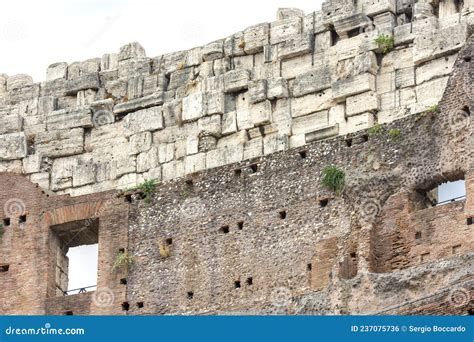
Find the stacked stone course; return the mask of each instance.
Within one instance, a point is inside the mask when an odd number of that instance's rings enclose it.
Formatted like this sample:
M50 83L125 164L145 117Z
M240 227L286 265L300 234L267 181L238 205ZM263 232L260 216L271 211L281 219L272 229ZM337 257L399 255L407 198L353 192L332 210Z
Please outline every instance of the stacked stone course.
M388 0L351 2L333 0L324 2L322 10L307 14L295 9L280 9L275 22L259 24L204 46L150 58L139 43L124 45L118 52L80 62L53 64L47 68L46 81L37 84L27 75L0 75L0 170L25 174L44 189L60 194L68 193L74 196L133 186L147 179L167 180L196 172L301 146L309 142L351 133L424 111L439 102L458 52L464 44L473 22L472 0L465 1L463 7L454 0L417 2ZM386 54L375 40L382 35L393 38L394 48Z

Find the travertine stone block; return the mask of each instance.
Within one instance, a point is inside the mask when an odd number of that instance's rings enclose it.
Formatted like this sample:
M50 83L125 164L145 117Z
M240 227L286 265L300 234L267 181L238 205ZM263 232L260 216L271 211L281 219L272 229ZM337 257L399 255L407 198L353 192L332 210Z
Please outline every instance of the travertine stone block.
M72 174L72 183L73 187L77 187L95 183L96 179L95 174L95 164L91 155L86 154L78 157L76 161L75 165L73 165Z
M163 92L159 92L151 95L146 96L133 100L117 104L114 107L114 113L123 115L127 113L155 106L159 106L163 104Z
M137 75L141 75L145 76L151 73L151 63L150 59L146 58L135 58L129 59L123 61L119 61L118 66L118 74L119 78L125 78L132 77Z
M212 91L206 93L207 105L206 107L208 116L209 115L216 114L223 114L225 111L225 94L221 91Z
M236 69L244 69L251 70L254 66L254 55L245 55L247 56L242 56L234 57L233 60L233 68Z
M450 56L439 58L428 62L416 68L416 79L418 85L422 83L433 79L442 76L449 75L452 71L457 55L450 55Z
M346 110L347 116L352 116L360 113L377 111L379 109L377 93L373 92L374 91L370 91L361 94L349 97L346 100Z
M190 155L186 156L184 160L185 168L185 174L191 174L205 169L206 167L206 154L204 153L197 153L199 154Z
M255 103L260 102L266 100L267 96L267 80L258 80L254 81L250 81L249 86L249 100L251 103Z
M159 155L159 162L161 163L165 163L170 161L173 160L174 156L174 143L168 143L170 144L163 143L165 144L160 144L158 145Z
M395 71L395 80L396 88L399 89L415 85L415 71L414 67L406 67L408 68L399 69Z
M308 115L299 117L293 119L292 124L292 135L304 134L312 131L322 127L326 127L328 124L328 110L323 111Z
M205 106L204 95L201 91L193 94L189 95L183 99L182 112L182 119L184 122L188 121L192 121L204 116L205 112Z
M255 25L248 28L244 30L242 43L241 46L243 45L243 48L246 54L252 54L257 53L263 50L263 46L269 43L269 39L270 27L268 23L262 23L264 24Z
M366 129L373 126L374 124L374 118L373 113L364 113L354 116L348 117L347 120L346 134Z
M305 134L305 142L308 143L322 140L337 136L339 133L339 126L337 123L336 125L322 128L316 130Z
M375 91L375 76L369 73L365 73L346 79L337 81L332 83L333 98L338 101L344 100L348 96L354 95L368 91Z
M100 70L102 71L113 70L118 68L118 54L114 53L110 54L104 54L101 59L100 66Z
M45 157L53 157L68 156L82 153L84 149L84 128L73 128L64 130L40 132L36 135L35 144L36 153L40 153Z
M33 80L31 76L23 74L16 74L18 75L14 75L7 78L6 89L8 92L12 91L29 86L33 84Z
M159 148L156 146L152 146L148 151L141 153L137 155L136 166L136 172L140 173L145 172L151 169L156 168L159 166Z
M289 140L288 135L284 134L273 133L275 134L266 135L263 139L263 150L265 155L288 149L289 144Z
M336 103L332 100L332 89L327 89L318 93L291 99L291 113L292 117L297 117L302 116L329 108Z
M58 62L60 63L55 63L51 65L47 68L46 75L46 81L54 80L55 79L62 78L66 79L67 77L67 68L68 66L66 62Z
M9 160L20 159L26 157L27 153L27 147L25 135L22 131L18 133L13 133L0 135L0 160Z
M146 53L144 48L137 42L131 42L121 47L118 56L118 61L121 61L129 59L142 57L146 57Z
M278 58L282 59L286 59L306 54L311 51L311 46L310 37L304 33L303 35L299 37L286 40L279 44L278 49Z
M210 116L207 116L202 118L198 120L198 135L201 136L205 136L210 135L215 136L217 137L221 135L222 128L221 127L221 115L214 115Z
M169 90L177 89L177 88L185 86L187 83L194 79L195 75L194 74L194 70L193 66L188 68L180 69L175 71L171 73L169 86L168 87Z
M61 130L65 130L73 128L84 127L92 127L92 116L90 110L79 109L81 110L60 110L49 113L46 117L46 127L48 131Z
M15 113L8 115L0 115L0 134L12 133L21 131L23 124L22 126L23 121L21 116Z
M237 130L237 120L236 113L237 112L233 111L231 112L225 113L222 118L222 134L226 135L228 134L235 133Z
M312 58L310 54L300 56L289 59L282 61L281 66L281 76L286 79L290 79L294 78L298 75L310 70L313 68L312 63Z
M367 26L371 25L371 21L369 17L365 14L361 13L357 13L352 15L343 17L334 21L334 27L338 35L342 38L347 38L350 32L353 32L357 30L362 33Z
M162 107L157 106L149 108L130 113L123 119L124 132L126 136L130 136L137 133L148 131L154 131L159 130L164 128L163 120Z
M38 99L38 114L41 115L47 114L52 112L56 110L57 104L57 100L55 97L51 96L43 96Z
M69 79L66 84L66 95L73 95L77 94L81 90L93 89L95 90L99 89L100 85L99 77L98 73L93 73L89 74L86 74L82 76L73 79Z
M218 59L224 57L224 53L223 46L224 41L223 40L220 40L216 41L206 45L206 46L202 47L202 56L204 61L206 61Z
M293 17L276 21L276 22L271 23L270 30L270 44L274 45L275 44L283 42L291 37L300 34L302 30L302 18L297 16L298 17Z
M41 166L42 158L41 154L35 153L36 154L29 155L24 158L22 162L23 162L23 172L27 174L31 174L40 172L41 170Z
M249 106L250 117L251 121L254 126L258 126L270 123L271 119L272 109L271 102L268 100Z
M129 154L131 155L135 155L144 152L148 151L151 147L152 143L152 133L150 132L144 131L146 132L141 132L130 136L129 150Z
M163 181L169 180L175 178L184 176L185 174L184 162L179 160L176 160L162 165L162 177Z
M331 74L329 68L322 66L324 67L317 68L296 77L293 87L293 96L298 97L308 94L317 92L331 87Z
M446 76L429 81L423 83L423 84L416 86L416 93L417 101L420 105L429 106L436 105L440 101L449 78Z
M270 100L287 98L288 96L288 84L286 79L282 77L277 77L273 78L269 78L267 81L267 98Z
M244 160L248 160L250 159L259 157L263 155L263 140L260 136L260 138L256 138L248 141L244 143L243 158Z
M248 70L234 70L226 73L224 77L224 91L227 93L237 92L248 88L248 84L250 79L250 74Z

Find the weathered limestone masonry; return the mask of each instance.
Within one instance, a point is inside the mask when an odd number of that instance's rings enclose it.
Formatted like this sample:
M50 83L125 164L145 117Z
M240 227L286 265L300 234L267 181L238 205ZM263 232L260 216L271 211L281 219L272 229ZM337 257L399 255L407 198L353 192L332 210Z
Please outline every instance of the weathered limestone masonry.
M370 0L358 1L332 0L324 3L322 10L307 15L296 9L279 10L277 21L253 26L231 36L191 50L149 58L138 43L126 44L118 53L71 64L55 63L48 68L46 82L36 83L27 75L0 76L0 170L25 174L42 188L59 194L69 193L74 196L133 186L146 179L167 180L196 172L301 146L313 141L363 130L377 123L386 123L405 116L422 112L440 100L458 51L464 44L473 20L473 0L420 1ZM375 40L382 35L394 38L394 50L389 52L390 40L379 46Z
M0 80L1 121L0 128L0 224L0 314L373 314L472 314L474 309L474 169L472 148L474 136L472 121L474 67L473 2L453 2L331 1L324 3L322 11L306 15L295 9L279 10L277 22L258 25L198 49L147 59L143 48L135 43L124 46L119 54L68 65L60 63L48 67L48 81L35 85L28 76L6 76ZM65 296L68 285L68 248L99 243L98 291ZM443 181L466 180L466 199L438 206L429 205L432 192ZM345 171L346 186L339 195L321 186L322 170L332 164ZM137 190L123 190L149 178L160 182L148 200ZM394 37L394 50L384 52L374 41L383 34ZM113 269L117 256L124 252L134 257L129 267ZM384 124L369 134L368 129L376 123Z

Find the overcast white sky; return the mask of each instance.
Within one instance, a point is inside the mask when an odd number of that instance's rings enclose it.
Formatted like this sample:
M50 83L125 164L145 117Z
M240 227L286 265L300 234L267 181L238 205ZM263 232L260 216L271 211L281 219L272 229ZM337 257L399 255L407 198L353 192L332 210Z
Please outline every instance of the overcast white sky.
M32 75L35 81L44 81L47 66L56 62L73 62L101 56L105 53L118 52L120 46L132 41L139 41L146 50L148 56L156 56L164 53L187 49L205 44L230 35L254 24L274 21L278 7L294 7L302 9L307 13L320 9L322 0L243 0L235 1L201 0L197 1L185 0L154 1L148 0L61 0L49 0L36 1L16 0L14 1L3 1L0 13L0 73L11 75L22 73Z

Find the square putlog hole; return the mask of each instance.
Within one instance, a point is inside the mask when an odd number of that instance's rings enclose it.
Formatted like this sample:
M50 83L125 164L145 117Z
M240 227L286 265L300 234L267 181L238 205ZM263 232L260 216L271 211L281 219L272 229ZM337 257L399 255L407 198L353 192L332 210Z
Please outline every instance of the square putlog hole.
M0 265L0 273L8 272L9 270L9 268L10 266L6 264L2 265Z
M229 233L229 226L224 226L220 228L219 231L220 233L227 234Z
M10 226L11 222L10 218L6 218L4 219L3 220L3 224L6 226Z
M187 298L188 300L192 300L194 297L194 292L190 291L188 291L187 294Z
M282 219L286 219L287 215L287 212L284 210L283 210L279 212L279 218Z

